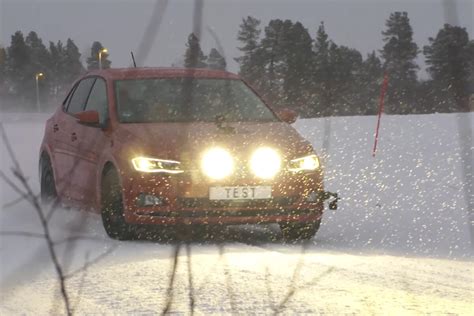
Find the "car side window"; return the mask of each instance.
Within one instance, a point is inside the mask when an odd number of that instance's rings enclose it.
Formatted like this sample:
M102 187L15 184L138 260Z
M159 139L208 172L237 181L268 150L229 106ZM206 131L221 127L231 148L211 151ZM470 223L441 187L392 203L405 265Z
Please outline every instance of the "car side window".
M92 86L96 78L86 78L79 83L72 96L68 105L67 110L68 113L73 114L83 111L85 106Z
M97 78L88 99L85 110L96 110L99 114L100 123L103 124L106 122L108 113L108 108L107 95L106 84L104 80L100 78Z
M66 110L73 94L77 86L78 85L74 85L70 90L67 95L62 104L64 110Z

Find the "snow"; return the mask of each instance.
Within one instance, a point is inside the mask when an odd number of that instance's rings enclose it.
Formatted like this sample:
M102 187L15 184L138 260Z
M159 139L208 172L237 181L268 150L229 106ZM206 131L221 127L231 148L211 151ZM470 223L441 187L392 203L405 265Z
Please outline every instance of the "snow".
M327 159L327 188L339 193L342 198L340 211L327 213L322 231L329 235L324 240L338 247L373 249L381 248L406 254L420 254L432 256L445 255L452 257L462 257L468 253L472 253L472 247L470 243L467 205L463 190L462 159L457 126L459 119L457 114L432 114L434 115L383 116L378 152L372 157L373 136L375 125L375 117L345 117L332 119L329 155ZM323 124L318 124L317 120L302 120L297 122L296 127L306 138L311 140L315 148L321 148L324 134ZM459 115L468 115L473 129L472 113Z
M395 314L443 313L472 314L473 280L473 247L471 243L467 201L463 188L464 182L458 130L459 115L468 120L471 127L474 114L470 113L383 117L378 153L374 159L371 154L375 124L375 117L349 117L331 118L330 148L326 151L322 149L325 119L306 119L297 121L294 125L324 156L328 190L339 193L342 199L337 211L326 211L320 231L309 244L284 244L277 228L271 225L262 227L249 226L226 228L216 239L192 242L191 264L197 312L203 314L258 313L272 313L272 306L277 306L292 287L294 273L296 268L295 292L282 311L286 313L336 314L346 313ZM54 213L50 224L58 253L67 275L73 275L65 282L75 314L155 314L161 312L165 304L175 244L156 241L115 241L106 237L99 216L90 213L61 209ZM0 215L0 315L23 314L47 315L64 313L57 281L44 240L33 236L12 235L16 232L42 233L37 216L25 201L7 206L19 196L4 183L0 182L0 201L3 206ZM23 169L35 191L39 186L37 176L38 149L47 114L4 114L0 117ZM171 311L180 314L189 312L187 259L184 247L180 253ZM12 164L0 140L0 170L10 176ZM93 260L93 264L86 269L81 269L84 263Z

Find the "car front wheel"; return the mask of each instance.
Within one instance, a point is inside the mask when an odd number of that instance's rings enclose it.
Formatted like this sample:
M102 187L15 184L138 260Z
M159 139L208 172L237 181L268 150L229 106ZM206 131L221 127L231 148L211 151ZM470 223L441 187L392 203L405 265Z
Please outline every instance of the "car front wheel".
M288 241L308 240L314 237L318 230L320 226L321 220L310 223L280 223L280 228L282 232L284 239Z
M109 237L120 240L125 240L133 238L133 230L132 225L126 223L124 216L123 197L118 173L114 168L110 168L105 171L102 182L101 202L101 211L102 219L105 230Z
M54 177L53 171L49 157L43 156L41 160L40 169L41 167L40 174L41 175L40 182L41 202L47 204L55 202L57 198L57 194Z

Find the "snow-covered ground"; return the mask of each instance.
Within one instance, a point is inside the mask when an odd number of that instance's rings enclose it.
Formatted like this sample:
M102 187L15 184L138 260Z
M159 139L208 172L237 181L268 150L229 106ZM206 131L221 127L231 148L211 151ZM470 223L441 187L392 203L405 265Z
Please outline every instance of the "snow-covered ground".
M470 240L469 212L464 194L457 113L413 116L383 116L381 138L376 158L371 157L375 117L344 117L331 119L331 134L326 159L326 187L342 196L338 211L327 210L320 230L302 254L303 244L290 245L282 243L277 227L231 227L219 233L217 239L196 241L191 244L191 265L196 312L201 313L272 313L272 307L278 306L292 288L296 289L282 311L289 313L334 314L348 313L367 314L393 314L448 313L472 315L474 290L473 247ZM59 210L53 216L50 224L60 259L68 277L66 285L75 314L155 314L161 312L165 304L175 244L152 241L119 242L107 238L97 215L70 210ZM19 196L4 183L0 181L0 280L1 284L0 315L31 314L37 315L58 314L64 311L55 274L44 240L33 234L41 232L37 216L26 202L13 203ZM6 130L21 164L35 190L39 188L37 176L38 147L42 137L45 115L0 114L0 119ZM182 314L189 312L187 256L184 247L180 253L171 311ZM324 119L296 121L295 126L321 153L324 136ZM11 162L0 140L0 170L10 175ZM473 129L474 114L462 114ZM85 262L94 261L87 269L81 269ZM34 235L17 235L16 232L28 232Z

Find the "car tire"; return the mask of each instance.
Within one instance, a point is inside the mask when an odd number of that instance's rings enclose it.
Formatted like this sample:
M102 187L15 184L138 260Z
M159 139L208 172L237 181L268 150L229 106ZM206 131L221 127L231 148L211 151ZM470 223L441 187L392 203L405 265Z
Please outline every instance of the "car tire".
M310 223L280 223L280 228L282 232L283 236L285 240L290 241L308 240L314 237L318 230L320 226L321 220Z
M40 192L41 202L44 204L50 204L55 203L58 197L56 189L54 175L50 160L48 156L44 155L41 159L40 166Z
M127 240L134 237L132 225L126 223L124 215L123 197L118 172L113 168L108 168L104 173L101 189L101 212L103 225L106 232L109 237L120 240Z

